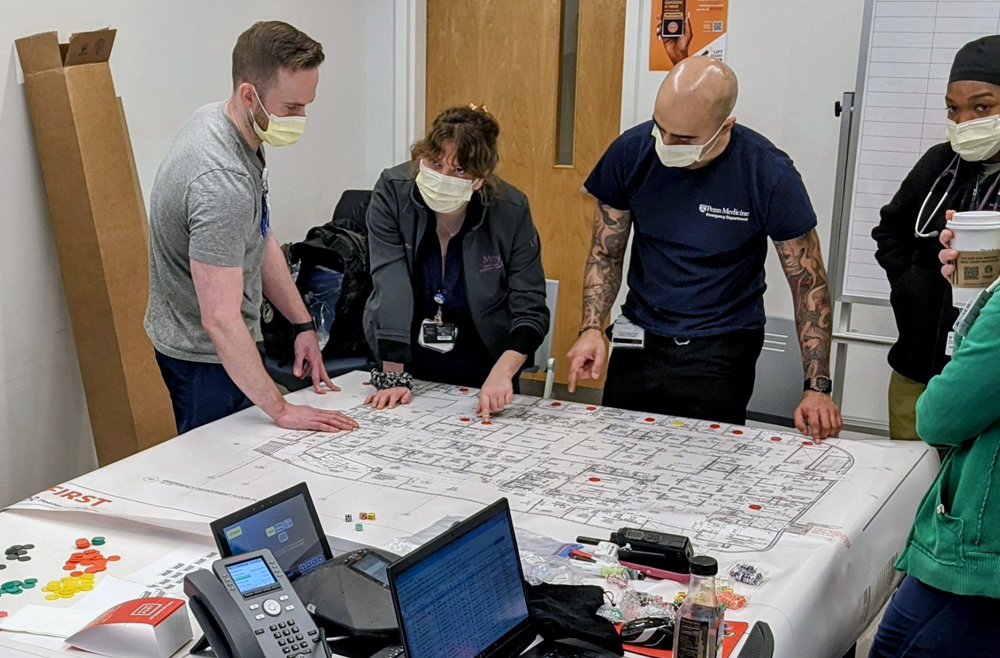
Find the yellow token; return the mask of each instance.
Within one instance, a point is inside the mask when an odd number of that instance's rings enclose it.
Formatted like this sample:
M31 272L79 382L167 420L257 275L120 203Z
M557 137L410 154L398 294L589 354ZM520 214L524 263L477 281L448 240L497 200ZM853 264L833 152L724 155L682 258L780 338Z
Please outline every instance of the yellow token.
M42 592L49 592L50 590L51 589L47 586L43 587L41 589Z
M81 580L88 581L93 581L95 577L95 574L89 573L85 573L80 576Z
M680 427L684 425L684 423L683 422L678 420L679 421L674 421L674 425Z
M45 599L50 601L59 600L60 596L57 594L48 594L45 598Z
M74 594L72 592L63 594L65 593L60 592L59 595L60 598L72 598Z
M88 585L84 584L86 585L81 586L80 591L85 591L83 592L91 591L94 589L94 585Z
M60 585L60 581L51 581L47 583L47 587L51 590L55 590L58 589Z

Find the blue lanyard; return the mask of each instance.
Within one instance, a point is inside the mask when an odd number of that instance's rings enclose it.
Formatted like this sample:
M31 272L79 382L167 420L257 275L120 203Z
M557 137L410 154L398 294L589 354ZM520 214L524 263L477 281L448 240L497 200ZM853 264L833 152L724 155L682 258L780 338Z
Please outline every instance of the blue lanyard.
M261 223L260 227L261 231L261 235L263 239L267 238L269 232L270 218L270 212L268 196L268 170L265 166L262 173Z

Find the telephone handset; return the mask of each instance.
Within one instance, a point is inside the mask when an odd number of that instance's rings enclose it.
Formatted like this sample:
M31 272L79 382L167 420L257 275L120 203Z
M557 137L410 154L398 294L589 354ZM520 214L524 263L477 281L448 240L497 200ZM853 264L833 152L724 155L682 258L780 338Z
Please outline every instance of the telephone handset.
M268 548L216 561L212 566L213 572L200 570L185 576L184 591L189 598L190 606L217 658L310 658L328 656L328 649L311 617L292 588L285 574Z

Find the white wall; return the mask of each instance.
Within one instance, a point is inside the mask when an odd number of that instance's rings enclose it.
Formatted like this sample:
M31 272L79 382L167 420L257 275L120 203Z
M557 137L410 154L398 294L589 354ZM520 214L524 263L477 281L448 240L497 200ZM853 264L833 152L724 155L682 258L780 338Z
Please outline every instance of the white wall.
M119 30L110 61L118 93L123 99L143 191L147 202L155 173L181 123L200 105L227 97L230 87L230 55L237 36L256 20L287 20L323 43L327 55L315 104L308 109L308 134L297 146L269 152L274 230L281 242L297 238L312 226L327 221L343 188L370 188L379 169L392 164L400 136L381 128L396 123L394 82L397 18L395 0L268 0L175 0L171 2L44 0L0 0L0 44L8 45L0 79L0 196L3 200L3 238L0 242L0 506L95 467L95 458L86 407L16 52L13 39L55 29L62 35L111 25Z
M829 251L840 121L833 113L834 103L855 87L865 0L731 0L726 60L740 79L740 95L735 114L740 122L763 134L793 158L809 192L817 214L824 255ZM648 71L648 31L652 0L629 0L627 4L626 50L623 85L623 129L650 118L656 93L665 73ZM851 347L844 405L845 415L884 423L887 416L885 396L889 373L884 349ZM793 304L779 263L772 249L768 259L765 304L769 315L793 318ZM887 308L858 308L855 313L855 328L885 335L895 335L893 319Z

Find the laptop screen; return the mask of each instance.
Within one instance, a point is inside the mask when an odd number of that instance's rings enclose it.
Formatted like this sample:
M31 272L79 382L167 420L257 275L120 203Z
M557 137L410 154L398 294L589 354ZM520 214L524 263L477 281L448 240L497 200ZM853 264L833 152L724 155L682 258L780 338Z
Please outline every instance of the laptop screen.
M529 618L516 545L514 540L508 506L496 506L494 513L469 531L417 559L393 574L397 608L409 658L475 658Z

